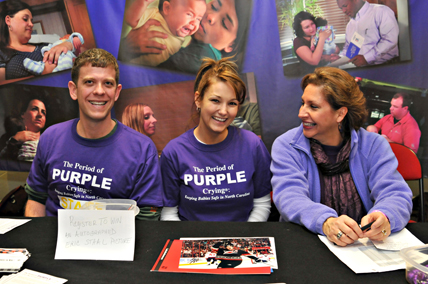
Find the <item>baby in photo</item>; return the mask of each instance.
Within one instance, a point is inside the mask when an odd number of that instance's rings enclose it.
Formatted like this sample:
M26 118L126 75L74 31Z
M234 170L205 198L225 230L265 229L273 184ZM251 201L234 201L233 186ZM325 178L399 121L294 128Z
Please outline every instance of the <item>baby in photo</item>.
M161 54L146 54L133 59L129 62L149 66L156 66L165 61L172 55L176 53L181 48L186 36L192 36L199 28L200 22L206 11L206 4L205 0L159 0L159 4L157 8L149 8L149 4L156 0L137 0L130 5L125 14L125 20L133 29L137 29L143 26L148 20L153 19L157 20L161 26L152 25L148 30L159 31L168 35L167 39L157 38L153 39L163 44L167 47Z

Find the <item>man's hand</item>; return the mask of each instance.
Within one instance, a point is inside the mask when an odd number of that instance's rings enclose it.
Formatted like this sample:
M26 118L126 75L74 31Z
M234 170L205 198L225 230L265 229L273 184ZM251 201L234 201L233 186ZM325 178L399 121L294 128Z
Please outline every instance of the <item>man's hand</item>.
M379 131L376 126L372 125L369 125L366 130L369 132L376 133L380 132Z
M142 54L159 54L168 47L163 44L157 42L152 38L161 38L165 39L169 36L163 32L155 31L149 31L149 28L154 25L159 26L161 25L159 21L153 19L149 19L144 25L137 29L131 30L124 40L123 44L124 43L126 47L125 49L127 53Z
M359 67L361 67L369 64L367 62L363 55L358 55L354 57L348 61L352 63L356 66Z
M384 134L381 135L389 142L395 142L390 139Z

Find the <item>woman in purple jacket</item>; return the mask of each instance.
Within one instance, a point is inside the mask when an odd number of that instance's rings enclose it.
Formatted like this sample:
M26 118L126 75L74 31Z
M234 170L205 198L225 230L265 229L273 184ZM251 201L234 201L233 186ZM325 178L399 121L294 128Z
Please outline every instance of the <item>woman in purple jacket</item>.
M346 246L360 238L367 237L373 240L384 240L393 232L401 230L409 220L412 208L412 192L397 170L397 161L387 141L378 135L374 135L361 128L367 116L364 97L353 77L341 69L329 67L322 67L304 77L301 84L303 92L299 116L302 121L300 127L294 128L277 138L273 145L271 169L272 173L273 199L281 215L282 220L300 224L312 231L326 236L331 241L340 246ZM370 230L363 232L359 227L373 222Z

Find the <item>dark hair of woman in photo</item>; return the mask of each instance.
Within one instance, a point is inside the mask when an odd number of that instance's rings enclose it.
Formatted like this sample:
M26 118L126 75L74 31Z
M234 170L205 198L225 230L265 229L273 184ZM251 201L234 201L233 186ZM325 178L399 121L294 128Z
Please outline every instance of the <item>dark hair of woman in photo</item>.
M241 104L245 100L246 88L244 83L239 77L236 64L227 58L217 61L208 58L203 61L196 78L194 100L199 118L198 125L168 143L161 156L161 168L164 186L164 207L160 220L205 221L267 221L270 211L270 156L261 139L252 132L231 126Z
M397 170L397 161L386 139L376 134L366 131L362 126L367 116L366 101L354 78L341 69L330 67L321 67L303 78L301 85L303 91L302 102L298 115L302 122L300 126L290 130L276 139L272 148L272 172L273 200L281 215L281 220L299 224L314 232L325 236L331 241L340 246L346 246L361 238L367 237L372 240L385 240L392 232L397 232L404 228L409 220L412 209L412 192ZM362 232L359 225L363 226L373 222L371 230Z
M293 42L293 48L300 62L301 70L305 73L313 71L316 66L324 65L339 58L336 54L328 55L323 55L323 50L325 41L333 32L329 29L320 32L318 44L315 47L312 40L316 33L319 26L327 25L327 21L321 18L315 18L310 12L302 11L294 16L293 28L296 35L296 37Z
M15 116L10 116L5 119L5 126L6 132L2 138L2 147L0 150L0 157L3 158L17 160L32 161L36 153L37 146L42 129L45 127L46 119L46 107L42 100L37 98L32 98L22 104L20 114Z

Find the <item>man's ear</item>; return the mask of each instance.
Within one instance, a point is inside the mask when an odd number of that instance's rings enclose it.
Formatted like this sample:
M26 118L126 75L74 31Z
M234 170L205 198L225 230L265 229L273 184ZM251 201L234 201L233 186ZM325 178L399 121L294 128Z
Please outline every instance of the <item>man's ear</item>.
M69 81L68 84L69 91L70 95L73 100L77 100L77 87L73 81Z
M116 102L119 97L122 87L122 85L120 84L118 84L116 90L115 96L115 100Z

